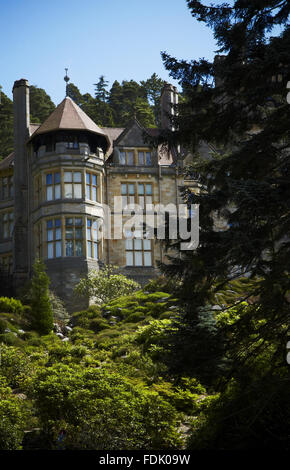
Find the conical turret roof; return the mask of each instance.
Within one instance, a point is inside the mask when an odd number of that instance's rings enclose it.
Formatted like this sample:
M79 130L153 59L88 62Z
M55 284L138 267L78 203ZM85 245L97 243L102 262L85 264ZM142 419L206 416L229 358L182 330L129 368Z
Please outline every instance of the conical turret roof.
M91 132L105 137L109 147L110 142L108 137L102 129L96 125L74 101L70 97L66 97L56 108L38 129L32 134L31 139L38 135L59 130L82 130Z

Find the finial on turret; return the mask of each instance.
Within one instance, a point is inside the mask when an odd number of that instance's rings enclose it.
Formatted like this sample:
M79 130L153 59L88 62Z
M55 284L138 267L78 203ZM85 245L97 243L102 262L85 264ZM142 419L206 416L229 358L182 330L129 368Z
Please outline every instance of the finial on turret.
M66 83L66 96L68 96L68 83L70 79L67 74L68 68L65 68L66 76L65 74L64 80Z

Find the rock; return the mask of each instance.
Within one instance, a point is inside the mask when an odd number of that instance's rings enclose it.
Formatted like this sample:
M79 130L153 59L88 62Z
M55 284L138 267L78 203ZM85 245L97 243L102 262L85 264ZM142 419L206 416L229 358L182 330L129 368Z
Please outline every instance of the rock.
M168 297L164 297L156 300L156 303L162 303L168 300L169 296Z

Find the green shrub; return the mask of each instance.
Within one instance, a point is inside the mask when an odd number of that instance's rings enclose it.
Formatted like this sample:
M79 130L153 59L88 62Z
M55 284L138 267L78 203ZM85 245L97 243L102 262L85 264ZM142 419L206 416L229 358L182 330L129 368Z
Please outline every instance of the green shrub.
M22 353L20 349L11 346L6 344L0 344L1 368L1 376L5 376L8 385L14 388L19 386L22 378L29 373L29 362L26 356Z
M9 327L9 323L7 322L8 321L2 318L0 318L0 334L6 333L5 332L5 330Z
M143 312L136 311L136 312L130 314L125 320L125 322L129 322L136 323L142 321L145 317Z
M105 329L110 328L110 326L107 321L103 318L93 318L89 323L89 328L95 332L97 332L96 333Z
M108 265L99 271L91 271L86 278L81 279L75 290L76 294L86 297L87 299L94 298L96 302L101 305L121 295L127 295L141 288L140 285L134 281L121 274L118 274L118 267Z
M14 346L19 346L23 343L22 340L13 333L11 332L6 333L0 334L0 343L3 343L7 345Z
M11 388L7 386L7 383L4 378L0 376L0 450L20 450L24 433L26 417L23 404L12 393Z
M65 449L77 450L104 449L108 450L153 449L161 449L179 448L183 445L178 432L179 423L177 414L172 406L156 393L132 383L124 376L106 369L84 368L78 365L69 366L57 364L39 372L34 379L32 385L32 392L38 411L41 423L49 434L52 445L61 428L66 429L66 437L64 443Z
M16 299L12 298L4 297L0 297L0 312L6 313L10 313L21 314L24 312L24 307L20 301Z

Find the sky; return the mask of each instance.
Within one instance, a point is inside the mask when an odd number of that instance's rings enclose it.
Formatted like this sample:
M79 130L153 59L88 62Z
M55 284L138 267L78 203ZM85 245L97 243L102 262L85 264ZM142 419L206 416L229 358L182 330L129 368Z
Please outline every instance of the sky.
M160 78L178 85L168 74L163 65L160 52L165 51L176 58L190 60L203 57L212 59L217 48L211 30L191 17L185 0L31 0L0 0L0 38L2 43L0 58L0 84L4 93L11 98L14 81L23 78L28 79L29 83L45 89L56 105L65 97L65 83L63 79L66 66L71 81L84 93L94 94L94 85L103 74L111 87L114 80L135 80L139 82L148 78L155 72Z

